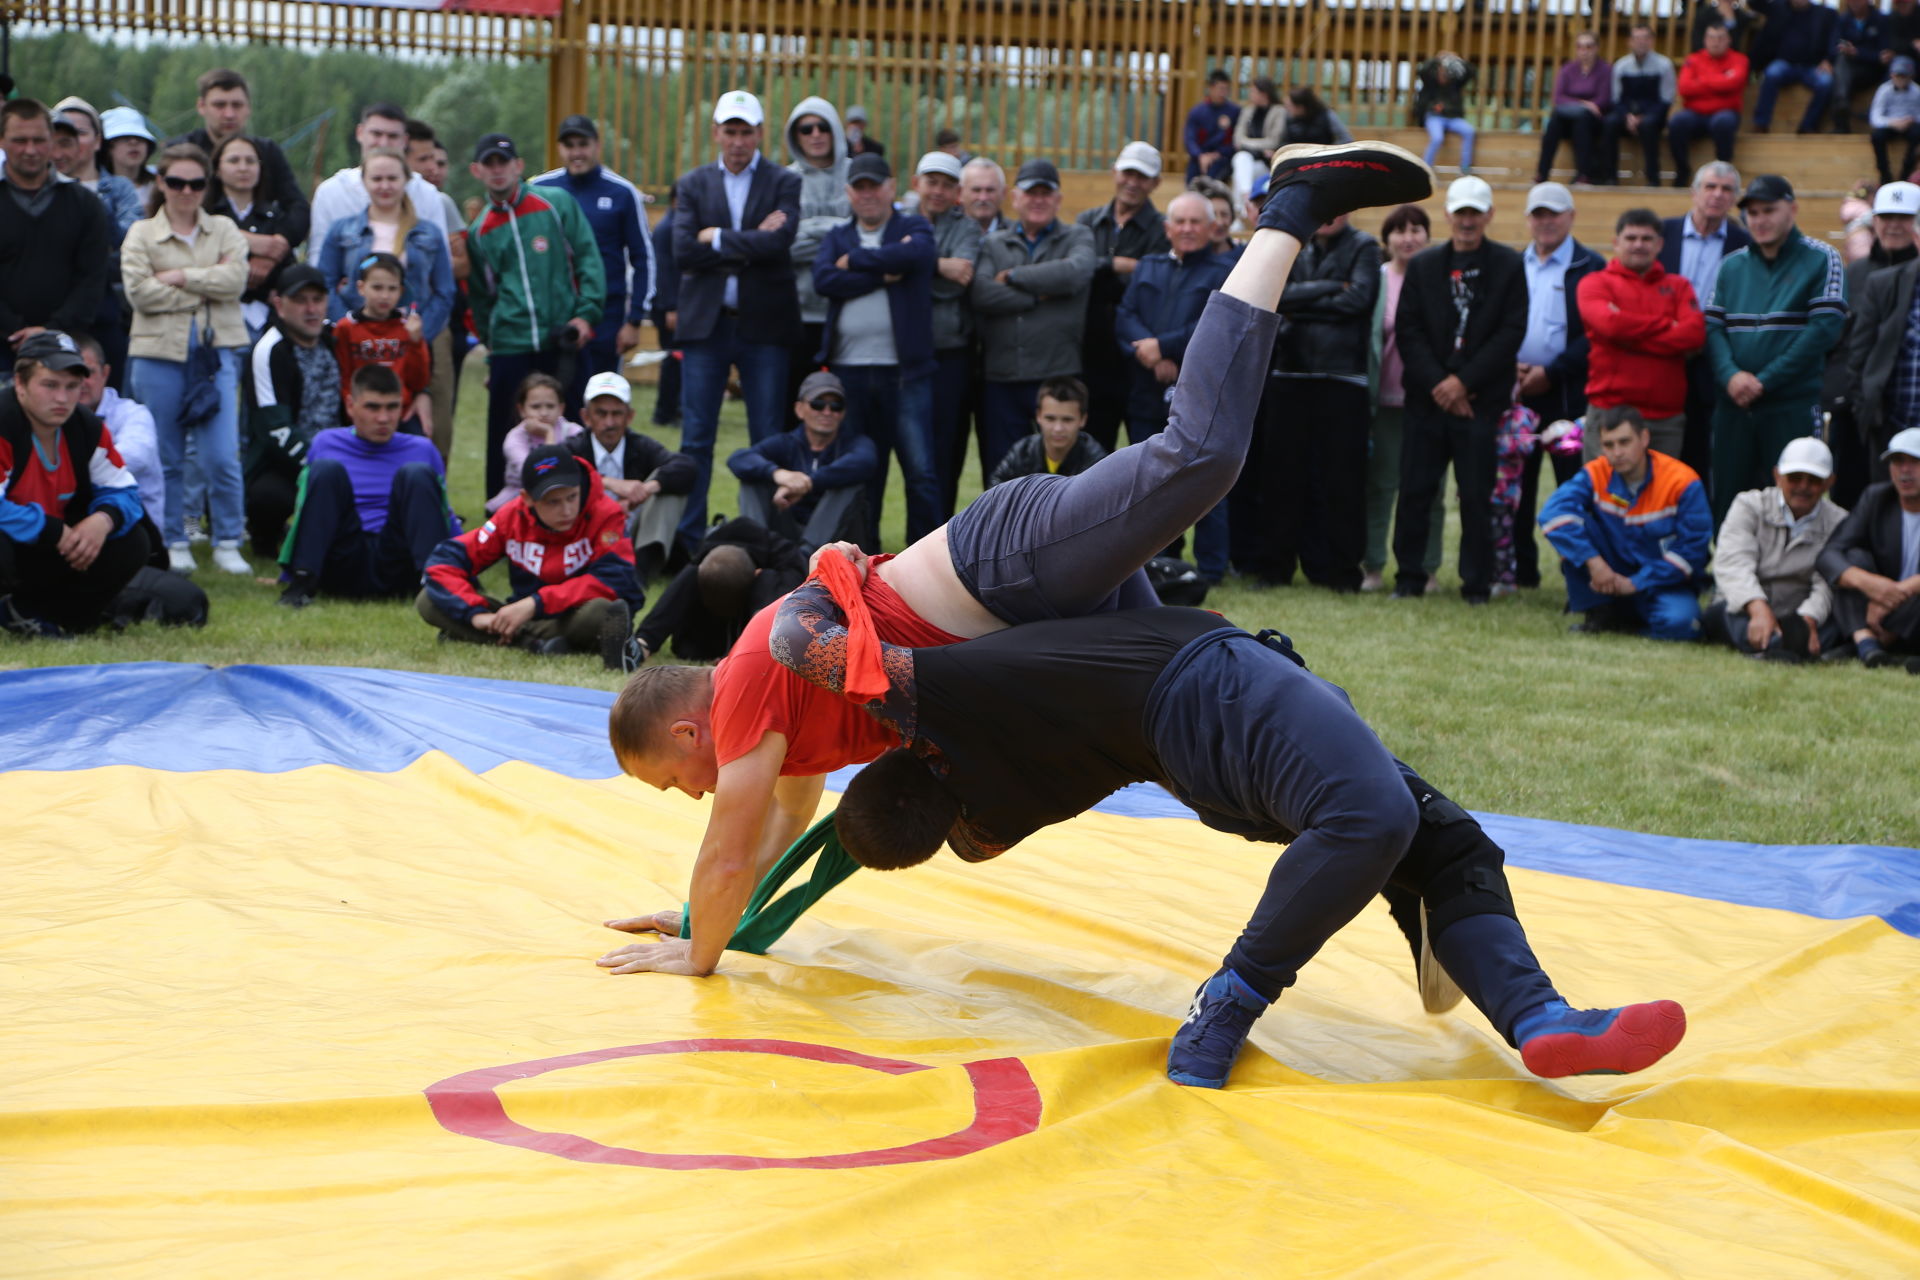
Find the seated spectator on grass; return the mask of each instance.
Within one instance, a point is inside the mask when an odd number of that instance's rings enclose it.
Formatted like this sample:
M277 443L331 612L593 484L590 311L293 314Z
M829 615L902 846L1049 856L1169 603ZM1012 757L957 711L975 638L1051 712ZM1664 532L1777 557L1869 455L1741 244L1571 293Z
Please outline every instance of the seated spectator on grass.
M684 661L712 661L724 658L754 614L800 585L807 575L807 552L796 543L743 516L714 527L660 596L626 645L622 666L631 673L671 642L675 656Z
M299 481L310 445L319 432L340 426L344 418L340 375L328 313L328 292L322 273L305 263L295 263L281 275L278 291L271 296L276 318L252 348L242 377L247 436L244 461L246 528L256 555L276 558L297 503Z
M520 493L480 528L442 541L432 552L415 605L421 617L448 638L475 643L510 645L543 655L598 651L606 668L618 671L634 612L645 597L634 571L632 547L623 532L627 513L606 494L599 475L563 446L549 443L531 451L522 467ZM478 577L503 556L509 563L509 598L504 602L482 591Z
M1889 146L1897 138L1904 143L1903 157L1897 173L1902 176L1913 172L1920 149L1920 87L1915 84L1915 60L1910 57L1898 57L1893 60L1888 81L1877 88L1871 101L1869 112L1870 135L1881 184L1894 182L1896 174L1890 163Z
M71 335L86 362L86 379L80 398L81 407L91 411L105 425L115 446L139 490L142 507L153 526L148 535L155 539L164 514L164 480L154 417L144 406L114 390L109 384L113 370L107 362L100 342L89 334Z
M104 609L146 562L149 551L138 487L114 445L111 431L83 403L88 367L76 341L63 332L47 330L23 340L14 361L14 384L0 391L0 627L23 636L60 637L91 630L102 622Z
M298 506L280 559L289 579L278 603L289 608L306 608L320 593L359 598L396 598L412 593L434 548L460 530L447 505L444 465L432 443L422 436L397 433L405 394L397 375L383 365L366 365L353 376L347 411L353 427L322 430L309 446Z
M1705 319L1686 276L1667 272L1658 259L1664 244L1659 216L1649 209L1629 209L1617 219L1612 262L1578 282L1578 309L1589 343L1586 397L1591 408L1633 407L1648 421L1654 446L1672 457L1679 457L1685 439L1688 386L1687 360L1705 346ZM1591 433L1584 438L1587 461L1599 456L1598 441Z
M698 471L693 460L632 429L631 385L623 373L603 372L590 377L585 388L586 432L574 436L566 443L570 451L600 476L606 492L626 513L625 532L633 547L637 577L643 589L665 566Z
M1703 131L1712 137L1717 162L1731 162L1750 67L1746 55L1731 48L1731 34L1725 26L1709 27L1704 48L1689 54L1679 72L1676 85L1681 108L1672 115L1668 124L1669 141L1676 167L1674 187L1686 186L1691 168L1690 150L1693 139Z
M1881 457L1888 467L1889 481L1871 485L1819 554L1818 570L1834 589L1834 613L1844 640L1850 640L1863 665L1874 668L1891 665L1905 654L1908 674L1920 675L1920 428L1907 428L1895 434Z
M1623 407L1589 411L1584 430L1599 437L1602 453L1556 491L1542 509L1538 523L1561 557L1570 610L1587 614L1578 631L1629 631L1661 640L1693 640L1700 635L1699 586L1704 574L1713 531L1707 493L1697 474L1676 459L1652 449L1647 424L1635 409Z
M400 379L406 398L403 419L421 434L431 434L433 414L430 396L431 355L425 339L422 319L417 307L401 311L405 271L393 254L377 251L361 260L355 272L355 286L362 304L334 324L333 335L344 395L358 369L374 364L393 370Z
M1717 591L1703 621L1707 636L1751 656L1784 663L1808 660L1836 647L1842 637L1832 615L1832 589L1816 570L1817 558L1847 514L1826 498L1833 477L1833 455L1822 441L1807 436L1788 443L1774 470L1775 485L1738 494L1717 535L1714 565Z
M485 509L490 514L502 508L519 494L524 465L533 450L547 444L565 444L584 434L585 428L563 416L564 384L554 375L533 372L522 380L515 398L519 422L507 435L502 446L507 481L503 488L488 500Z
M859 542L868 536L867 489L879 466L877 450L868 438L843 431L847 400L844 386L834 373L819 370L804 379L793 411L801 424L790 431L736 451L728 459L728 468L740 482L741 515L810 550L833 541Z
M1575 38L1575 57L1562 65L1556 75L1551 109L1543 127L1540 153L1534 183L1547 183L1561 142L1571 138L1576 164L1576 182L1594 183L1602 180L1598 143L1603 123L1613 103L1613 72L1611 66L1599 58L1597 36L1585 31Z
M1108 451L1085 430L1088 418L1089 389L1076 378L1059 378L1043 383L1037 395L1035 431L1017 442L990 476L989 488L1026 475L1052 474L1070 476L1083 472L1107 455Z

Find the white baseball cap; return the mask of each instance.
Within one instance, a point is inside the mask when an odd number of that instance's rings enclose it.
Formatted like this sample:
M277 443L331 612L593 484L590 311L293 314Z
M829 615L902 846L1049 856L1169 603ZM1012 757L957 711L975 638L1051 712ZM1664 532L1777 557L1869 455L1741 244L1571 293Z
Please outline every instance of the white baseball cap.
M1792 440L1784 447L1777 464L1777 470L1783 475L1806 474L1825 479L1831 477L1833 469L1832 455L1828 446L1818 438L1803 437Z
M1575 209L1573 195L1567 187L1557 182L1542 182L1533 186L1528 193L1525 208L1530 213L1537 209L1545 208L1555 213L1565 213Z
M1920 215L1920 186L1906 180L1880 185L1875 195L1872 211L1874 215L1890 214L1911 216Z
M631 404L631 387L626 377L616 372L602 372L592 376L587 382L584 393L584 401L589 403L596 398L602 396L612 396L626 404Z
M962 175L962 165L958 158L945 151L935 150L924 154L920 159L915 169L915 175L934 173L943 175L959 181Z
M1492 209L1493 195L1490 185L1484 180L1476 176L1464 176L1454 180L1448 187L1445 201L1446 211L1450 213L1464 209L1475 209L1483 212Z
M1148 142L1136 140L1124 144L1114 164L1115 170L1126 170L1139 173L1149 178L1158 178L1162 172L1162 158L1158 150Z
M1889 446L1881 455L1881 461L1887 461L1897 454L1920 460L1920 428L1907 428L1895 434L1889 442Z
M763 124L765 117L763 108L756 96L744 90L733 90L721 95L715 104L712 121L718 125L737 120L756 127Z

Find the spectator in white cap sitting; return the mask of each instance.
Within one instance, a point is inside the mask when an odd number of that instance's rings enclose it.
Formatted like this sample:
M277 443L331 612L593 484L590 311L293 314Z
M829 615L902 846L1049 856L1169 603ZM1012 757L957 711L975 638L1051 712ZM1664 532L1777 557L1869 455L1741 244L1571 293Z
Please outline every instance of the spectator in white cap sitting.
M845 117L846 129L847 153L849 157L865 154L884 157L886 148L866 135L866 127L869 122L866 108L857 104L849 107Z
M681 540L690 550L703 536L717 422L731 368L738 368L750 438L760 442L785 427L788 357L803 332L791 252L801 216L801 184L799 176L760 157L765 115L759 99L741 89L722 94L713 111L713 139L720 153L718 162L689 171L677 181L672 254L680 271L676 337L682 350L682 453L693 459L699 472L681 528Z
M1075 220L1092 233L1096 265L1088 303L1081 369L1091 400L1087 407L1086 431L1108 452L1116 447L1121 423L1126 420L1131 360L1116 340L1115 325L1118 307L1140 261L1170 248L1163 217L1150 198L1160 181L1162 166L1159 151L1146 141L1130 141L1121 150L1113 166L1114 196L1109 202L1081 212Z
M1871 485L1819 554L1818 569L1835 589L1834 613L1844 637L1850 638L1861 661L1870 668L1889 665L1905 654L1908 674L1920 675L1920 428L1906 428L1895 434L1881 457L1888 469L1889 481Z
M964 460L966 437L964 427L972 400L972 318L967 299L983 234L978 223L966 215L960 203L963 162L947 151L936 149L921 157L912 181L920 215L932 226L937 256L931 287L934 355L932 426L933 448L943 510L951 512L956 505L958 478Z
M1707 636L1753 657L1786 662L1804 661L1834 649L1842 638L1832 614L1832 587L1816 570L1817 558L1847 514L1826 497L1832 483L1833 457L1825 443L1806 436L1789 442L1774 468L1774 485L1737 494L1718 533L1715 559L1716 593L1702 622Z
M871 439L842 431L848 400L842 381L831 372L817 371L804 379L794 411L800 422L793 430L734 452L727 464L739 481L741 515L810 550L833 541L859 542L867 536L866 488L879 470L879 455Z
M567 449L600 474L605 492L627 512L626 533L634 548L636 573L643 588L664 568L674 546L675 534L699 472L691 460L648 437L632 431L631 385L619 371L593 374L585 386L583 414L587 431L566 440Z
M1916 154L1920 152L1920 87L1915 84L1915 61L1912 57L1898 56L1890 64L1888 81L1876 89L1869 108L1870 135L1881 183L1893 182L1894 174L1889 162L1889 143L1897 137L1904 139L1906 146L1899 174L1906 175L1914 171Z

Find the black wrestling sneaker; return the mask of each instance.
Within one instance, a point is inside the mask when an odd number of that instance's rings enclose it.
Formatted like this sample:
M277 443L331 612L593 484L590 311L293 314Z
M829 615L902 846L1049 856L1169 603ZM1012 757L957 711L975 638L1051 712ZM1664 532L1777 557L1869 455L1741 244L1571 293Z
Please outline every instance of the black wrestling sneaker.
M604 669L611 671L621 671L623 667L622 655L631 632L632 624L631 608L624 601L616 600L602 624L598 637L598 646Z
M1433 176L1428 166L1413 153L1387 142L1366 141L1332 145L1296 144L1280 147L1274 155L1268 194L1257 225L1300 236L1300 228L1310 222L1307 232L1336 218L1360 209L1419 202L1433 194ZM1287 194L1302 187L1308 192L1303 208L1300 197Z
M312 604L317 593L317 584L309 574L295 573L277 600L278 605L293 609L302 609Z

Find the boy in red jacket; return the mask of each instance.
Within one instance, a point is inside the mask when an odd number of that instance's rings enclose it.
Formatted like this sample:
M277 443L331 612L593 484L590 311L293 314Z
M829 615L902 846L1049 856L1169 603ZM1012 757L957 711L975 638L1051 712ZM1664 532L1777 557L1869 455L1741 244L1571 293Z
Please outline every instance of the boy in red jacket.
M477 643L512 644L543 655L598 650L606 667L618 671L632 616L643 601L622 507L605 493L599 476L561 445L546 445L531 452L523 470L523 491L481 527L441 543L429 557L416 606L423 619L450 638ZM510 602L503 603L485 594L477 584L481 574L503 556L509 561Z
M1654 448L1677 458L1684 437L1687 390L1686 358L1705 346L1705 321L1688 278L1664 270L1657 260L1663 243L1659 216L1649 209L1626 210L1616 222L1615 257L1604 270L1591 273L1580 281L1577 292L1579 311L1590 341L1587 399L1592 409L1633 406L1649 424ZM1586 461L1599 456L1597 433L1589 432L1584 445Z
M402 317L396 313L404 287L403 266L391 253L371 253L359 263L355 281L364 305L334 325L335 353L341 376L343 398L350 399L352 374L363 365L378 364L393 369L403 384L403 429L430 435L432 430L431 398L426 394L431 375L431 353L422 336L422 324L415 308Z

